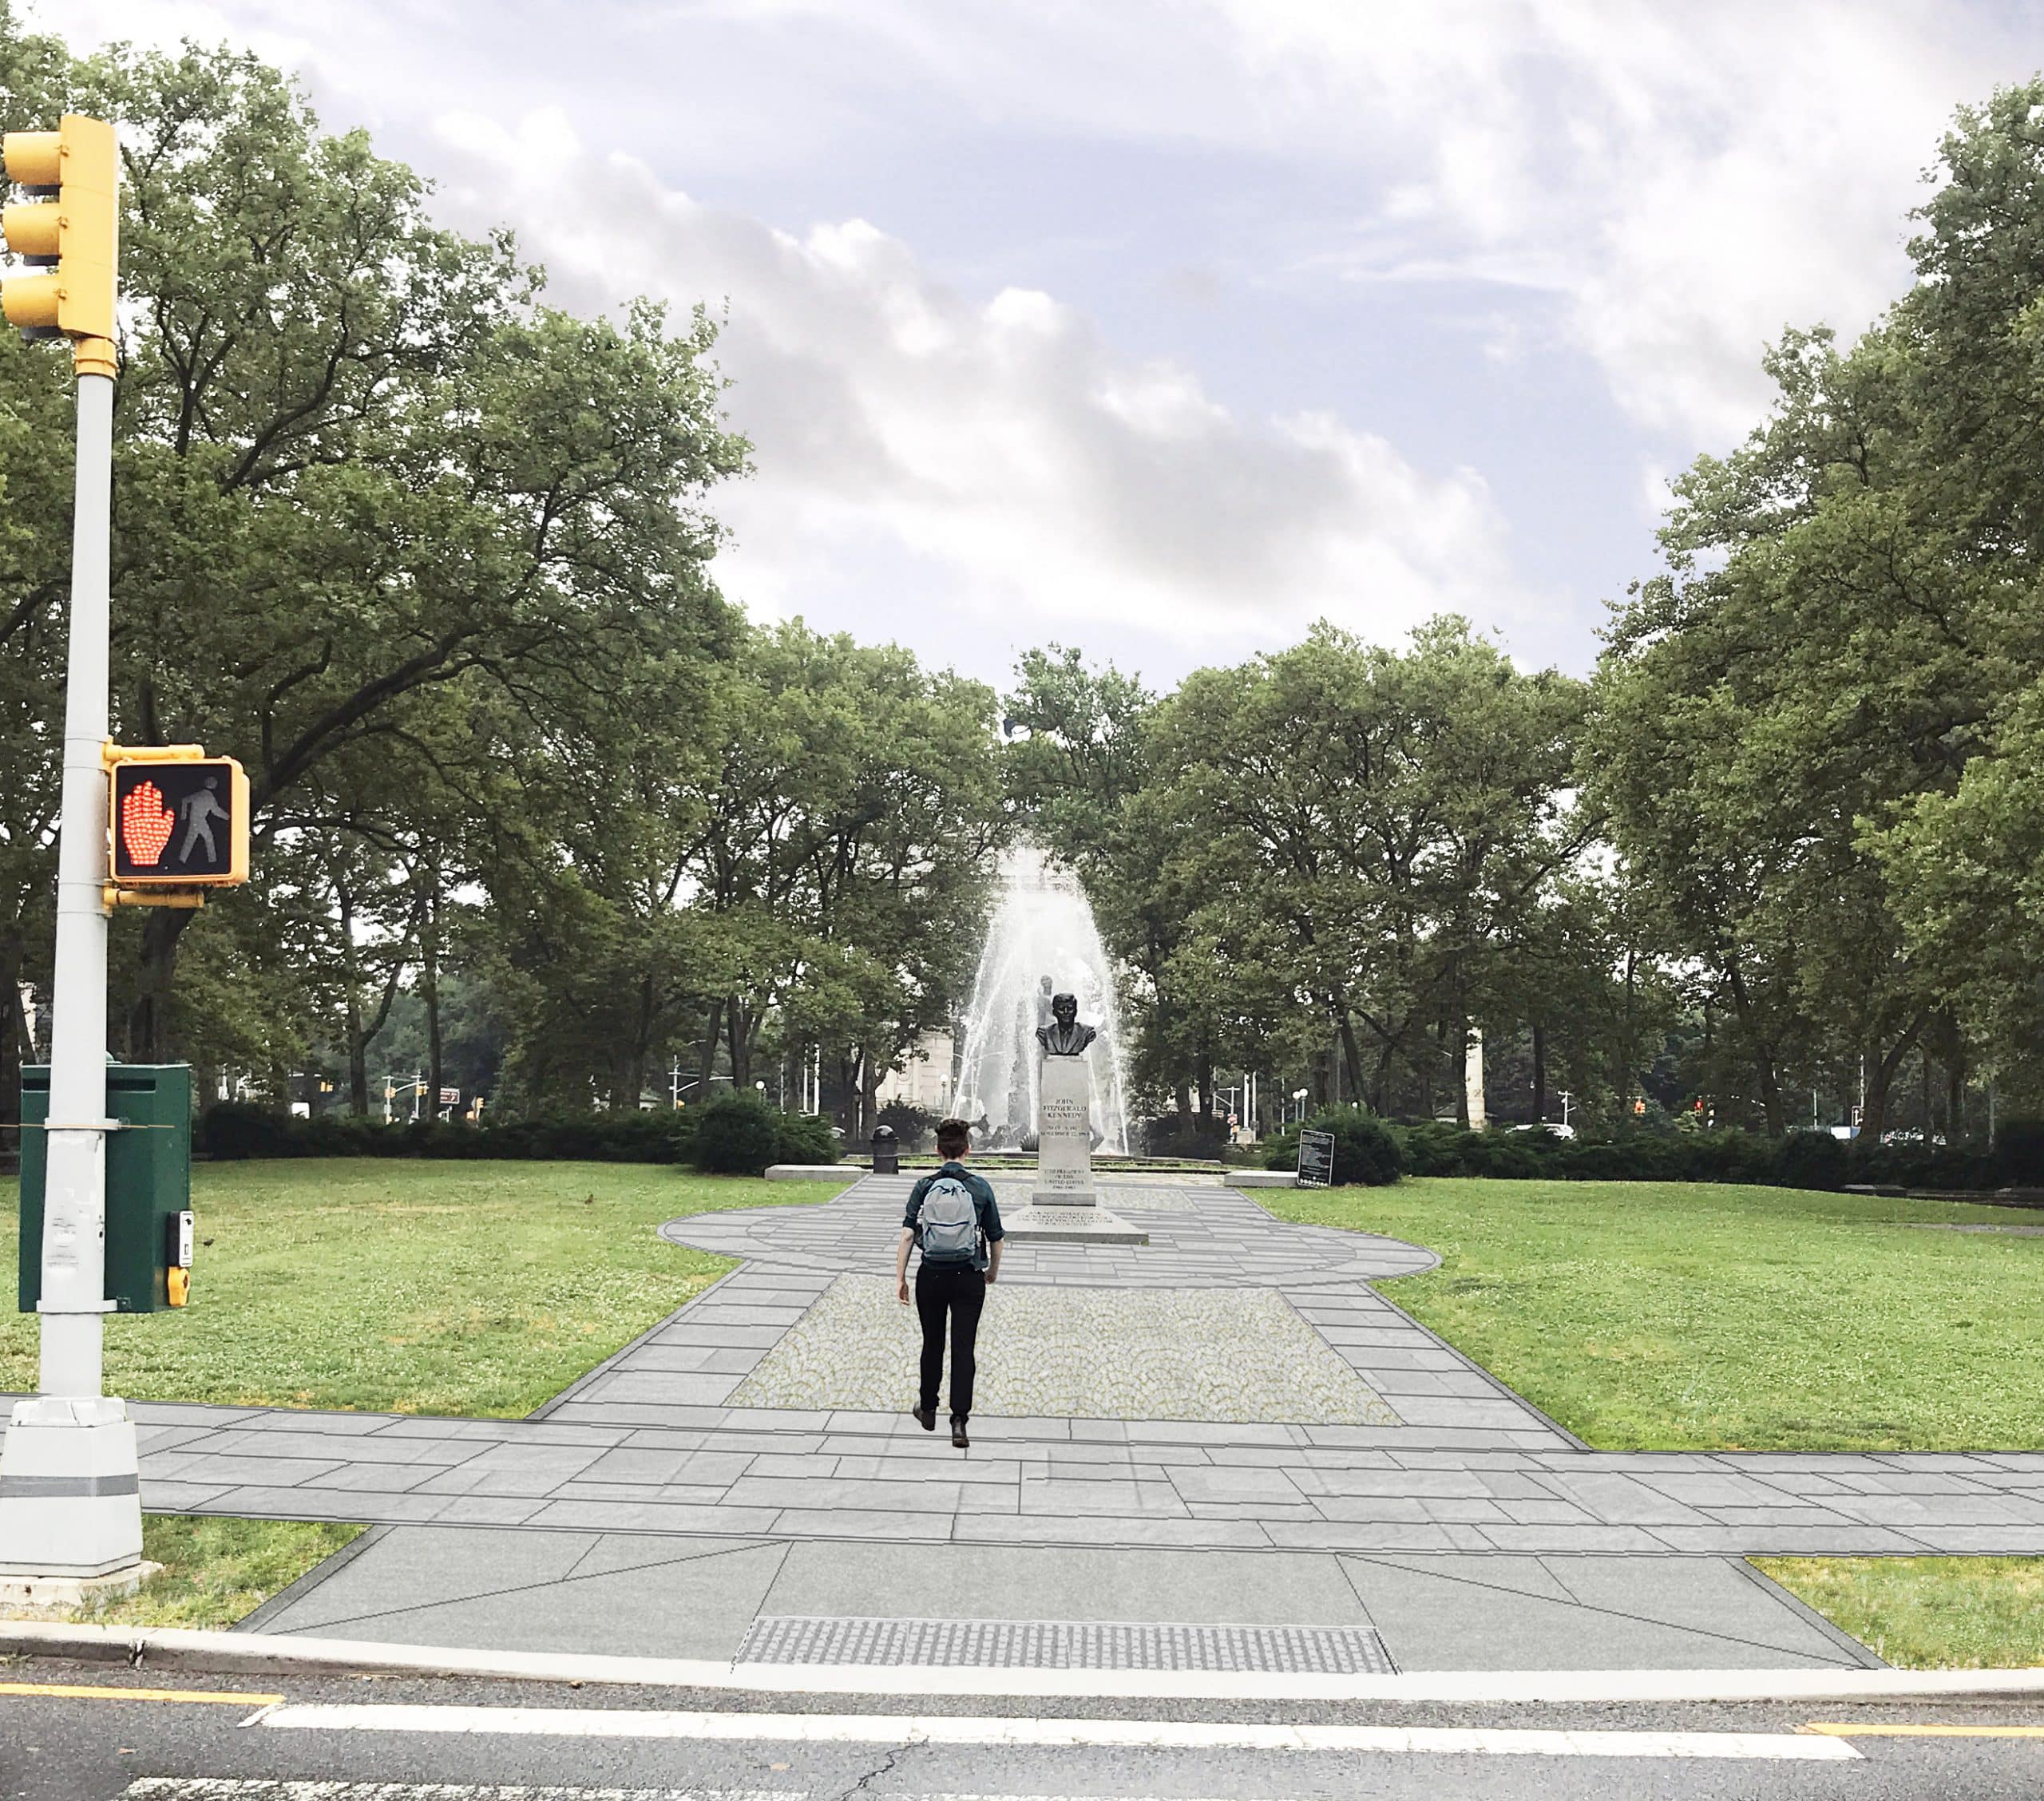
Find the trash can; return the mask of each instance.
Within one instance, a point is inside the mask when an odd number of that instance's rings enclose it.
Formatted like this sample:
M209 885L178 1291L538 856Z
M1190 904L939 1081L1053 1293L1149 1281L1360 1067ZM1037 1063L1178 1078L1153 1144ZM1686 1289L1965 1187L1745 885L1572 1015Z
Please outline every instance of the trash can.
M172 1306L170 1271L189 1257L191 1073L188 1066L108 1065L106 1118L122 1126L107 1133L105 1294L121 1312L150 1312ZM46 1166L50 1071L46 1065L22 1070L18 1298L22 1312L34 1312L41 1296L42 1230Z
M898 1140L893 1129L884 1124L876 1126L871 1138L872 1169L874 1174L897 1174L900 1170Z

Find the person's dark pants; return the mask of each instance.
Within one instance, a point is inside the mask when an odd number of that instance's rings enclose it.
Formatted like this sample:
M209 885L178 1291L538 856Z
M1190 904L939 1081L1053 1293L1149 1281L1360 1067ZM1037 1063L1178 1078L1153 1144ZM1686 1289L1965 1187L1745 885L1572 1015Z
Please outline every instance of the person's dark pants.
M920 1264L915 1284L916 1305L922 1329L920 1402L925 1412L936 1412L945 1352L947 1316L949 1320L952 1348L950 1415L961 1422L970 1416L976 1368L976 1337L987 1287L984 1273L969 1262L933 1265L926 1261Z

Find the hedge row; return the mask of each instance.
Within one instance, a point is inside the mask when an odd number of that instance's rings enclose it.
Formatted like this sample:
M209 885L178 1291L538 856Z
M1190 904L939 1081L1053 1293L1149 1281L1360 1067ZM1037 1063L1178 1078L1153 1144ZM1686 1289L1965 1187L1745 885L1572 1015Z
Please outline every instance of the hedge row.
M1840 1140L1826 1133L1795 1132L1778 1138L1732 1130L1630 1134L1606 1140L1563 1139L1548 1133L1465 1130L1448 1124L1386 1125L1357 1109L1332 1109L1308 1122L1311 1128L1336 1132L1337 1181L1382 1182L1384 1152L1377 1134L1395 1147L1399 1168L1415 1175L1577 1180L1626 1180L1745 1183L1833 1189L1860 1184L1979 1192L2007 1186L2044 1185L2044 1121L2009 1122L1998 1130L1994 1150ZM1266 1167L1296 1167L1299 1127L1293 1126L1265 1141ZM1361 1122L1376 1126L1377 1134L1365 1134Z
M757 1096L727 1094L694 1109L580 1114L553 1113L470 1124L452 1122L385 1122L339 1113L303 1118L242 1102L219 1102L200 1114L195 1146L217 1160L364 1156L461 1159L573 1160L694 1166L715 1173L756 1174L774 1162L831 1163L840 1158L839 1144L828 1124L818 1118L785 1114Z

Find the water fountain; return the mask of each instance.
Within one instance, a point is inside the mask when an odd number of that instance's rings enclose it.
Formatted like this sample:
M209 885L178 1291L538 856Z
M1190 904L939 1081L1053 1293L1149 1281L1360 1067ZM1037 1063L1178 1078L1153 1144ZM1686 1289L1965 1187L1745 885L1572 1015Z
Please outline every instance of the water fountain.
M1129 1148L1119 1003L1112 969L1090 906L1074 877L1052 867L1043 851L1025 845L1009 851L1002 861L996 900L962 1027L957 1111L969 1122L985 1119L984 1145L989 1149L1018 1149L1036 1131L1040 1081L1037 1028L1048 1021L1053 992L1076 995L1082 1019L1098 1023L1099 1036L1087 1061L1091 1074L1091 1110L1099 1156L1127 1155Z

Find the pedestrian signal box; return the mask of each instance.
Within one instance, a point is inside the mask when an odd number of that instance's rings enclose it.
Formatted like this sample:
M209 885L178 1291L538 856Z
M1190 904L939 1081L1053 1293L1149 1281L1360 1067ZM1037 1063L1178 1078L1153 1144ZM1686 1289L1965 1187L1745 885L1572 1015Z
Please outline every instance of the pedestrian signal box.
M193 1253L190 1189L192 1074L186 1066L108 1065L105 1116L115 1124L106 1137L104 1293L118 1312L148 1312L189 1304ZM35 1312L41 1296L50 1075L47 1066L31 1066L22 1070L18 1305L22 1312Z
M174 746L162 750L113 748L109 816L112 839L112 881L117 888L194 888L240 885L248 879L249 786L244 770L232 758L206 757L195 747Z

